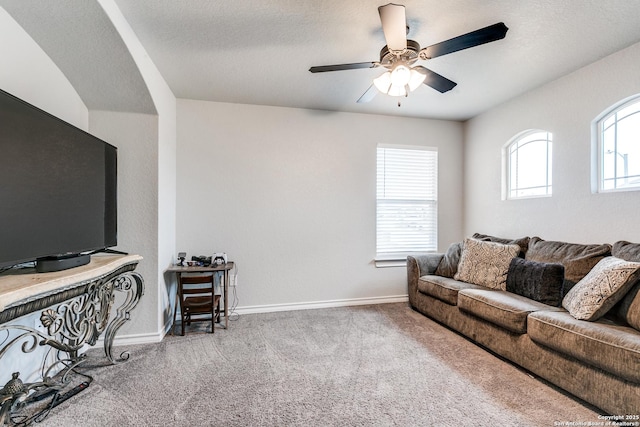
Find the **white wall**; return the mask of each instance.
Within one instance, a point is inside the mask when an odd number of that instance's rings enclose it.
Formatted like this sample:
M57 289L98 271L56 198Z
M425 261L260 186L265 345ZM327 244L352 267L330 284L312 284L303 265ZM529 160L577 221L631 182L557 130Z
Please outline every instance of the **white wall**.
M0 71L0 89L24 100L86 131L88 124L88 110L76 91L65 76L46 54L6 11L0 6L0 57L4 59Z
M138 341L152 341L154 336L159 340L157 317L157 283L155 277L159 268L157 255L158 205L157 177L158 173L158 116L152 115L98 111L90 111L90 132L118 148L118 245L115 249L144 257L135 271L140 273L145 281L145 293L138 305L131 313L131 321L124 323L117 336L140 335ZM145 339L144 335L152 338ZM119 306L118 300L115 307Z
M521 96L469 121L465 128L465 235L480 232L516 238L527 235L537 235L546 240L562 240L580 243L614 242L623 239L640 242L640 227L636 215L640 210L640 192L630 192L611 194L592 194L590 185L591 163L591 122L603 111L620 100L640 92L640 74L637 67L640 62L640 44L639 43ZM553 133L553 197L505 201L501 201L501 147L512 137L521 131L533 128L547 130Z
M143 164L153 166L154 174L137 177L140 179L123 180L124 184L132 189L131 194L135 194L140 183L148 185L154 196L154 206L148 206L149 212L145 212L145 218L152 211L154 228L149 234L142 234L140 230L130 230L136 238L153 240L155 246L153 251L147 255L155 269L144 276L146 285L145 298L145 307L155 306L153 312L148 313L148 317L143 315L147 310L139 310L140 321L136 330L141 333L153 333L158 339L163 336L165 327L170 317L170 296L174 293L170 276L166 284L164 271L175 258L176 242L176 99L162 76L113 0L98 0L125 42L148 88L158 114L155 128L148 135L141 135L141 140L138 144L134 138L130 138L130 144L135 145L145 142L145 137L150 137L151 148L142 155L134 157ZM156 339L148 336L149 341ZM131 148L138 151L138 147ZM124 328L123 333L128 333Z
M238 295L240 308L267 309L274 306L346 300L386 298L406 295L406 268L374 268L373 261L375 250L375 209L376 143L416 144L438 147L440 162L440 246L445 249L449 243L461 239L461 177L458 169L462 161L462 124L452 122L208 102L179 99L178 104L178 174L177 248L190 256L225 251L238 265Z

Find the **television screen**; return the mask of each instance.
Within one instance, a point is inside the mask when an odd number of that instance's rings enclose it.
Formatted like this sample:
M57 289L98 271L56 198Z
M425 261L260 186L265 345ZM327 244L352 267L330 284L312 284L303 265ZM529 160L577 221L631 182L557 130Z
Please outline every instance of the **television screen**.
M116 179L117 173L117 148L5 92L0 90L0 268L48 257L66 257L106 248L117 245Z

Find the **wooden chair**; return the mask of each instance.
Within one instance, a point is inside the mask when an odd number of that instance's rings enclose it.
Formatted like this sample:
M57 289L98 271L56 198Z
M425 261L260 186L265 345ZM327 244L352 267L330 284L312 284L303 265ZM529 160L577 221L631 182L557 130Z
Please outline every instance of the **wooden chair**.
M211 332L215 333L215 323L220 321L220 295L215 295L213 277L212 275L196 276L184 276L180 275L178 282L178 296L181 312L181 335L184 337L185 323L190 326L192 322L207 321L211 321ZM175 309L174 311L174 326L175 324Z

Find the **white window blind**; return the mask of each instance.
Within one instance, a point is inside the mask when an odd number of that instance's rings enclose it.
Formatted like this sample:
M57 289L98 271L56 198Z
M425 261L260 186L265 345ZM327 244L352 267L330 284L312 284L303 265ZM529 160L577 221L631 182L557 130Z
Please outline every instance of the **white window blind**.
M402 259L408 254L419 252L437 251L437 165L438 161L436 148L378 145L377 152L377 241L376 259Z

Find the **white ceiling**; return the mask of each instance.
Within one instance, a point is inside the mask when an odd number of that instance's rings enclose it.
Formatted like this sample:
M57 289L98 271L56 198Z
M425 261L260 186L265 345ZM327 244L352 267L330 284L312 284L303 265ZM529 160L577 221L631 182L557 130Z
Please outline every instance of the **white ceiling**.
M452 91L442 94L424 85L397 104L398 99L379 94L369 104L356 104L357 100L382 71L378 68L312 74L308 70L310 66L372 61L379 60L379 51L385 44L377 8L388 1L344 0L305 1L301 0L274 0L267 2L244 0L223 1L203 0L114 0L177 97L201 100L458 120L465 120L513 97L566 74L630 45L640 41L640 0L404 0L410 37L424 47L502 21L510 28L505 39L419 63L458 83ZM84 0L59 0L53 3L34 0L0 0L0 4L23 26L67 75L90 108L147 111L149 98L129 100L140 88L140 78L122 42L109 25L97 2ZM121 89L111 94L90 85L97 80L116 85Z

